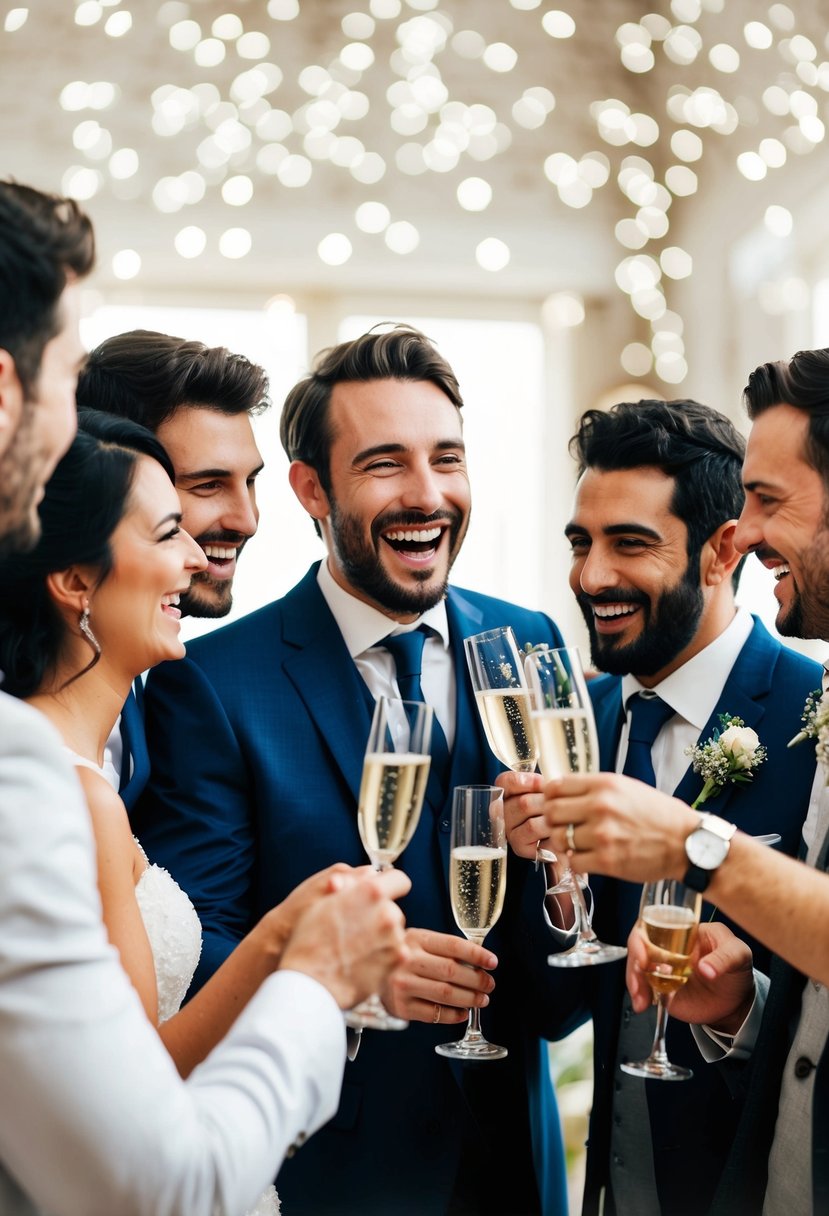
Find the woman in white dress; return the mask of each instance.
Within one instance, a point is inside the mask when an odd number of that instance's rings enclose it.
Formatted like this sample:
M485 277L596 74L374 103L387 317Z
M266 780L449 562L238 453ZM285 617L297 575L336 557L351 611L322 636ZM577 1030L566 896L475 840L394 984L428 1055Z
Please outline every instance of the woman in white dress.
M53 721L74 759L89 804L97 846L99 885L107 933L182 1076L187 1076L225 1034L242 1008L277 964L293 925L310 903L332 889L335 867L311 877L256 925L219 970L186 1006L181 1007L200 955L202 930L194 907L166 870L150 864L130 829L126 810L107 776L105 746L135 677L154 663L183 657L177 601L193 574L206 564L200 549L180 527L180 508L167 455L151 432L125 420L87 410L81 416L81 431L51 479L41 506L42 536L34 551L3 563L3 605L0 615L0 667L4 672L4 690L29 701ZM256 1216L273 1216L280 1208L272 1186L256 1207Z

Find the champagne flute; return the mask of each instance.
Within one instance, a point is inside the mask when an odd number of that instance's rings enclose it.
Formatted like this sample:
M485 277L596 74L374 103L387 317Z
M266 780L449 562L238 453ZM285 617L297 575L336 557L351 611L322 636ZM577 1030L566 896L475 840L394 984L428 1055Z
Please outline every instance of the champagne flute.
M587 773L598 769L599 747L593 712L579 653L576 648L554 648L544 647L531 652L525 659L525 670L532 697L532 722L540 753L540 766L545 782L570 773ZM576 942L570 949L548 956L549 965L561 967L585 966L614 961L625 956L627 947L603 944L592 929L582 889L583 880L570 869L569 860L556 886L550 889L551 893L568 893L572 897L575 916Z
M647 941L648 949L647 980L656 998L657 1012L655 1035L649 1057L644 1061L621 1064L622 1071L631 1075L652 1079L675 1081L689 1079L693 1074L691 1070L671 1063L667 1056L665 1038L670 1003L677 990L686 983L691 973L690 958L696 940L702 905L702 895L677 880L662 880L644 885L641 900L639 926Z
M379 871L390 869L411 840L419 822L429 771L433 709L424 703L381 697L376 702L365 755L358 805L358 827L363 845L374 868ZM370 1028L389 1030L404 1030L409 1022L389 1014L376 994L346 1013L346 1023L354 1029Z
M530 701L520 652L511 627L500 627L464 639L464 646L476 702L490 749L507 768L517 772L534 772L538 759L538 749L533 733L530 715Z
M457 786L454 791L451 822L450 895L453 914L458 927L468 939L480 945L499 918L503 907L506 883L507 853L503 805L503 790L493 785ZM479 1007L471 1007L465 1034L461 1040L436 1045L436 1053L453 1059L468 1060L490 1060L504 1058L508 1053L506 1048L488 1042L481 1032Z

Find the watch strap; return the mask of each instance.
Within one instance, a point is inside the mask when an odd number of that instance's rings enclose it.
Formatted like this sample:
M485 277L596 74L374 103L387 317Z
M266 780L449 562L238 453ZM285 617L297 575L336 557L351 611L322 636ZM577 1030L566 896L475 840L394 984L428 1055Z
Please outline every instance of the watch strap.
M698 892L704 892L707 888L715 871L713 870L706 870L694 864L690 864L683 878L684 885Z

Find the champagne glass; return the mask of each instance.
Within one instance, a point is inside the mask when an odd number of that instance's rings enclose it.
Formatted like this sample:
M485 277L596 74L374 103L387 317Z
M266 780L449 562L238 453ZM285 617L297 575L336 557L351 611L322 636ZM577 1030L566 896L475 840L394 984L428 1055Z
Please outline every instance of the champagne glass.
M532 699L532 722L540 753L540 766L545 782L570 773L587 773L598 769L599 746L593 713L579 652L576 648L554 648L544 647L531 652L525 659L525 670ZM583 880L571 870L568 862L556 886L550 889L552 893L568 893L572 897L575 916L576 942L570 949L548 956L550 965L561 967L585 966L614 961L625 956L627 947L604 944L598 939L591 925L582 889ZM544 859L548 860L551 855L545 852Z
M686 983L691 973L690 958L696 940L702 905L702 895L677 880L662 880L644 885L641 901L639 927L647 940L648 954L646 977L656 999L657 1009L656 1028L650 1055L645 1061L621 1064L622 1071L631 1075L652 1079L675 1081L689 1079L693 1075L691 1070L671 1063L667 1056L665 1038L670 1003L677 990Z
M358 826L363 845L374 868L380 871L390 868L409 843L419 822L430 765L430 746L433 710L424 703L381 697L376 702L365 755L358 805ZM409 1022L389 1014L376 994L346 1013L346 1023L354 1029L370 1028L389 1030L403 1030Z
M450 895L453 914L458 927L468 939L480 945L499 918L503 907L506 882L507 857L502 788L484 785L458 786L454 790L451 822ZM481 1033L479 1007L472 1007L465 1034L461 1040L436 1045L437 1054L460 1060L490 1060L504 1058L508 1053L506 1048L488 1042Z
M530 716L530 701L520 652L511 627L501 627L464 639L464 646L475 698L489 746L496 757L509 769L519 772L533 772L539 759Z

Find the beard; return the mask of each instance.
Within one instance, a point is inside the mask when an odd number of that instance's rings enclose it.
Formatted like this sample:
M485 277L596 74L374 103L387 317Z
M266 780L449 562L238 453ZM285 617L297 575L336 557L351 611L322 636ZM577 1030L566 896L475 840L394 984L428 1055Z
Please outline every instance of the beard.
M181 595L179 605L182 617L189 616L206 619L219 619L229 614L233 604L233 579L216 579L206 571L198 571L192 576L189 590ZM194 538L201 549L210 544L238 546L236 550L236 565L249 538L241 534L222 531L206 533Z
M36 415L37 401L30 400L23 403L21 420L7 450L0 457L0 557L17 552L26 552L34 547L40 537L40 523L35 507L35 499L40 488L43 460L37 439Z
M350 585L385 611L392 614L420 615L445 597L450 570L459 551L468 526L469 516L453 508L428 516L412 512L392 513L379 517L372 522L369 540L365 536L364 525L360 519L341 511L335 500L329 496L331 533L335 555ZM418 527L449 518L448 539L449 556L445 576L439 584L430 583L434 572L430 569L411 571L416 586L404 586L393 579L384 568L379 553L382 532L393 528Z
M615 675L654 676L673 661L686 647L696 634L704 606L704 600L697 572L698 554L696 560L689 559L685 572L676 586L663 592L654 603L641 592L619 590L595 596L579 594L577 598L589 631L592 663L601 671ZM644 624L640 635L627 645L621 644L612 636L599 635L591 606L603 603L625 603L641 605L644 616Z
M829 639L829 518L827 518L812 542L799 556L798 563L804 572L799 587L795 585L792 574L787 575L792 580L793 598L788 610L779 612L775 624L779 634L788 637Z

